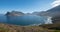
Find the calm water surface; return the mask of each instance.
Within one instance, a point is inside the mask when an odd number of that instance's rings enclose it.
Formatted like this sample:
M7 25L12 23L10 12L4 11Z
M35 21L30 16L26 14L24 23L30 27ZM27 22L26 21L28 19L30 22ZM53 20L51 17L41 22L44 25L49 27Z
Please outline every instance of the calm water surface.
M43 17L34 15L35 16L31 15L19 16L10 16L0 15L0 22L5 23L12 24L25 26L30 25L41 24L45 24L47 21L47 17Z

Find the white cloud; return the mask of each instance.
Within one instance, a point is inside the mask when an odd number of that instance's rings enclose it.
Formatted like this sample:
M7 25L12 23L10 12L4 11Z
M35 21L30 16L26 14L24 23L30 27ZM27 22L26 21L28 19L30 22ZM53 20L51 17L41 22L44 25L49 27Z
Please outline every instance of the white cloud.
M60 5L60 0L55 0L51 5L53 6L51 7L55 7L59 5Z

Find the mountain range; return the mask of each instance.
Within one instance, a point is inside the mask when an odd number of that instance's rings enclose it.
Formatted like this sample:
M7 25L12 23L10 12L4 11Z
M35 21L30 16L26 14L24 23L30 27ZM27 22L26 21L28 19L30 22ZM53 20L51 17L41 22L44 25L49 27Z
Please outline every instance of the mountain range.
M60 5L58 6L57 6L53 8L46 11L40 12L39 11L37 15L42 16L48 16L52 17L52 22L55 23L60 23Z
M60 16L60 5L58 6L57 6L53 8L43 12L38 13L38 15L43 16L49 16L53 17Z

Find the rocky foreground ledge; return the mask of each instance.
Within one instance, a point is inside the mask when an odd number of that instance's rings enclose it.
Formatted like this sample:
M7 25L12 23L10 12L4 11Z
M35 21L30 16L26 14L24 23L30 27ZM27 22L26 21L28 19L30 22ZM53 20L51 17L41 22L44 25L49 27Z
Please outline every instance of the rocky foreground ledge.
M19 26L15 25L3 24L1 22L0 27L0 32L56 32L54 30L50 30L45 28L43 28L39 26L26 26L28 27L21 26L17 25Z

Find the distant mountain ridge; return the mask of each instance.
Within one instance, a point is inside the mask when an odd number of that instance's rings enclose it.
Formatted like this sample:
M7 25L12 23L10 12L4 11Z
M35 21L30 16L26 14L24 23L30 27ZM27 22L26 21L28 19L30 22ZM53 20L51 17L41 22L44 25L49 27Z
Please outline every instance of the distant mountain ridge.
M44 16L48 16L52 17L52 22L55 23L60 23L60 5L58 6L57 6L53 8L43 12L38 13L37 15Z
M37 15L44 16L52 16L50 17L60 16L60 5L58 6L57 6L53 8L43 12L38 13Z
M56 12L60 10L60 5L58 6L57 6L51 9L47 10L47 12Z
M24 15L24 13L16 11L11 11L13 12L7 12L6 15L9 16L19 16Z

